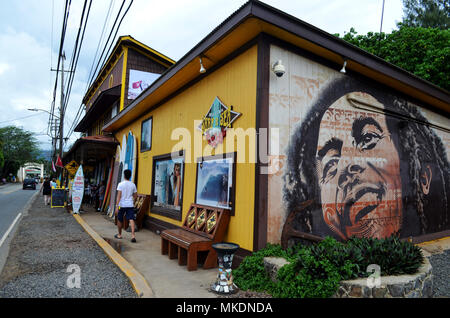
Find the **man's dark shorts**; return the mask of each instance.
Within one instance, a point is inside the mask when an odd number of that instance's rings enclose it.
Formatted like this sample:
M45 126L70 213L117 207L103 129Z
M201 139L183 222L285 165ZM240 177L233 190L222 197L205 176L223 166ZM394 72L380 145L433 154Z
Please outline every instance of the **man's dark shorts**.
M124 208L120 208L118 214L118 219L121 223L123 220L124 215L125 215L127 220L135 220L135 215L134 208L132 207L122 207Z

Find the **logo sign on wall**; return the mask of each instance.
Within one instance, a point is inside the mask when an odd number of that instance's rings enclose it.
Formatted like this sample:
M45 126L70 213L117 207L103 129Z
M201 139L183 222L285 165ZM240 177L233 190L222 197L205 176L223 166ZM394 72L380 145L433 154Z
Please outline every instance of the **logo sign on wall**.
M208 112L202 120L201 124L198 128L202 130L202 133L208 142L209 146L215 147L223 142L223 140L226 135L226 130L231 127L232 123L242 114L232 110L232 106L228 107L217 97L216 97Z
M72 203L73 213L78 215L81 204L83 198L84 190L84 178L82 165L80 165L76 173L73 181L72 190Z

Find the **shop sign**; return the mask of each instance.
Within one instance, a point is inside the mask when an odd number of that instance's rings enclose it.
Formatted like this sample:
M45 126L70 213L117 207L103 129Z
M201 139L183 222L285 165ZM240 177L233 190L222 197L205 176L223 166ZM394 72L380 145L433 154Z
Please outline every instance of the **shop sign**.
M203 117L201 125L199 127L202 131L202 133L205 138L210 146L215 147L219 144L223 143L223 139L225 138L226 134L226 130L231 127L232 123L242 114L232 110L232 106L228 107L220 101L219 97L216 97L208 112L205 117Z

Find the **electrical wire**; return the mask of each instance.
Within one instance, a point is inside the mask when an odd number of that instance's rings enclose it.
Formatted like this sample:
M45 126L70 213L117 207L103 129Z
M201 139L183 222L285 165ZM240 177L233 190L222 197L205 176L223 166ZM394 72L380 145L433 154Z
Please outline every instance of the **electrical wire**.
M122 17L115 32L113 39L117 38L116 37L121 24L124 18L131 6L133 2L133 0L131 0L131 1L128 7ZM104 65L108 56L109 56L111 50L113 45L116 42L112 41L111 40L110 46L107 51L107 55L106 53L105 56L101 65Z
M110 33L103 49L97 64L92 76L88 82L89 83L88 86L90 87L94 78L94 76L97 72L97 70L104 55L105 51L106 48L108 44L112 34L114 31L115 26L117 22L123 7L125 3L125 0L123 0L122 4L116 17Z
M72 60L71 71L69 78L68 84L66 87L66 91L64 103L64 113L66 111L70 97L72 87L76 72L79 57L84 39L84 37L91 7L92 0L90 0L89 6L87 10L86 18L84 24L83 30L80 41L79 46L78 45L78 40L83 22L84 15L84 11L87 1L86 0L83 8L83 12L78 33Z
M115 1L111 0L109 8L104 22L100 38L98 42L96 50L87 79L86 80L86 84L85 91L87 90L89 82L89 78L91 77L92 72L96 59L101 43L103 40L104 33L107 23L109 20L112 6L114 2Z
M59 50L58 61L57 65L55 82L53 94L53 99L50 112L47 132L49 131L53 121L54 117L54 112L56 96L57 87L59 71L60 57L61 59L62 54L66 31L69 14L70 10L71 0L66 0L65 3L64 15L61 33L60 43Z
M105 50L115 26L118 19L122 10L125 0L124 0L120 8L110 33L103 49L96 67L94 73L92 74L95 74L100 64L101 59L104 54ZM134 0L131 0L131 1L128 6L121 18L118 24L113 37L112 40L114 40L117 35L119 29L124 18L128 12ZM110 45L107 51L106 50L107 54L104 56L102 65L104 64L107 57L109 56L112 45L116 42L112 41L111 41ZM79 122L77 117L71 126L74 128L71 128L70 133L66 138L69 138L70 136L73 132L75 127L75 123ZM93 76L89 82L89 86L91 85L93 78ZM82 105L80 105L79 112L82 108Z
M105 29L111 15L111 9L113 6L114 1L112 0L110 2L110 3L103 26L101 35L97 45L96 53L95 53L89 73L89 74L86 80L86 86L85 90L87 90L89 83L89 79L92 73L93 67L95 63L98 52L99 49L103 38ZM69 138L73 132L82 114L83 106L83 102L81 102L74 120L69 130L68 137Z
M35 117L46 113L37 113L39 114L34 114L26 116L13 119L11 119L4 121L0 122L0 124L11 122L24 119L32 117Z

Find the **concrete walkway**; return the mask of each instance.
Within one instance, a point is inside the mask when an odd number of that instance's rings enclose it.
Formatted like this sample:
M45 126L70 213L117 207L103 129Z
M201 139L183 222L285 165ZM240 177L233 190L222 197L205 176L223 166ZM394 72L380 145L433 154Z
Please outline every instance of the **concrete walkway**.
M150 286L152 294L151 297L164 298L217 298L218 295L209 291L210 285L215 282L218 271L218 268L205 270L200 267L195 271L188 272L185 266L179 266L176 259L170 260L167 255L161 255L161 241L160 236L146 229L142 229L136 233L136 237L137 243L131 243L131 233L122 230L123 239L115 239L114 236L117 232L117 228L114 223L114 220L109 218L103 214L88 209L89 211L81 214L81 218L101 237L111 244L119 253L128 262L143 276ZM116 260L112 259L117 264Z
M142 297L171 298L218 298L218 295L210 291L210 286L216 279L218 268L205 270L200 267L195 271L188 272L185 266L179 266L176 259L170 260L167 255L161 255L161 241L160 236L146 229L142 229L136 233L137 243L131 243L131 233L122 230L123 239L115 239L114 236L118 231L113 219L91 209L81 214L80 219L87 224L101 240L97 242L114 262L120 267L130 279L135 290ZM427 258L450 249L450 237L445 238L419 244ZM136 274L128 273L123 268L121 257L125 262L130 264ZM109 253L105 248L104 239L118 252ZM144 288L139 287L141 283L134 277L143 275ZM107 243L107 249L111 249Z

